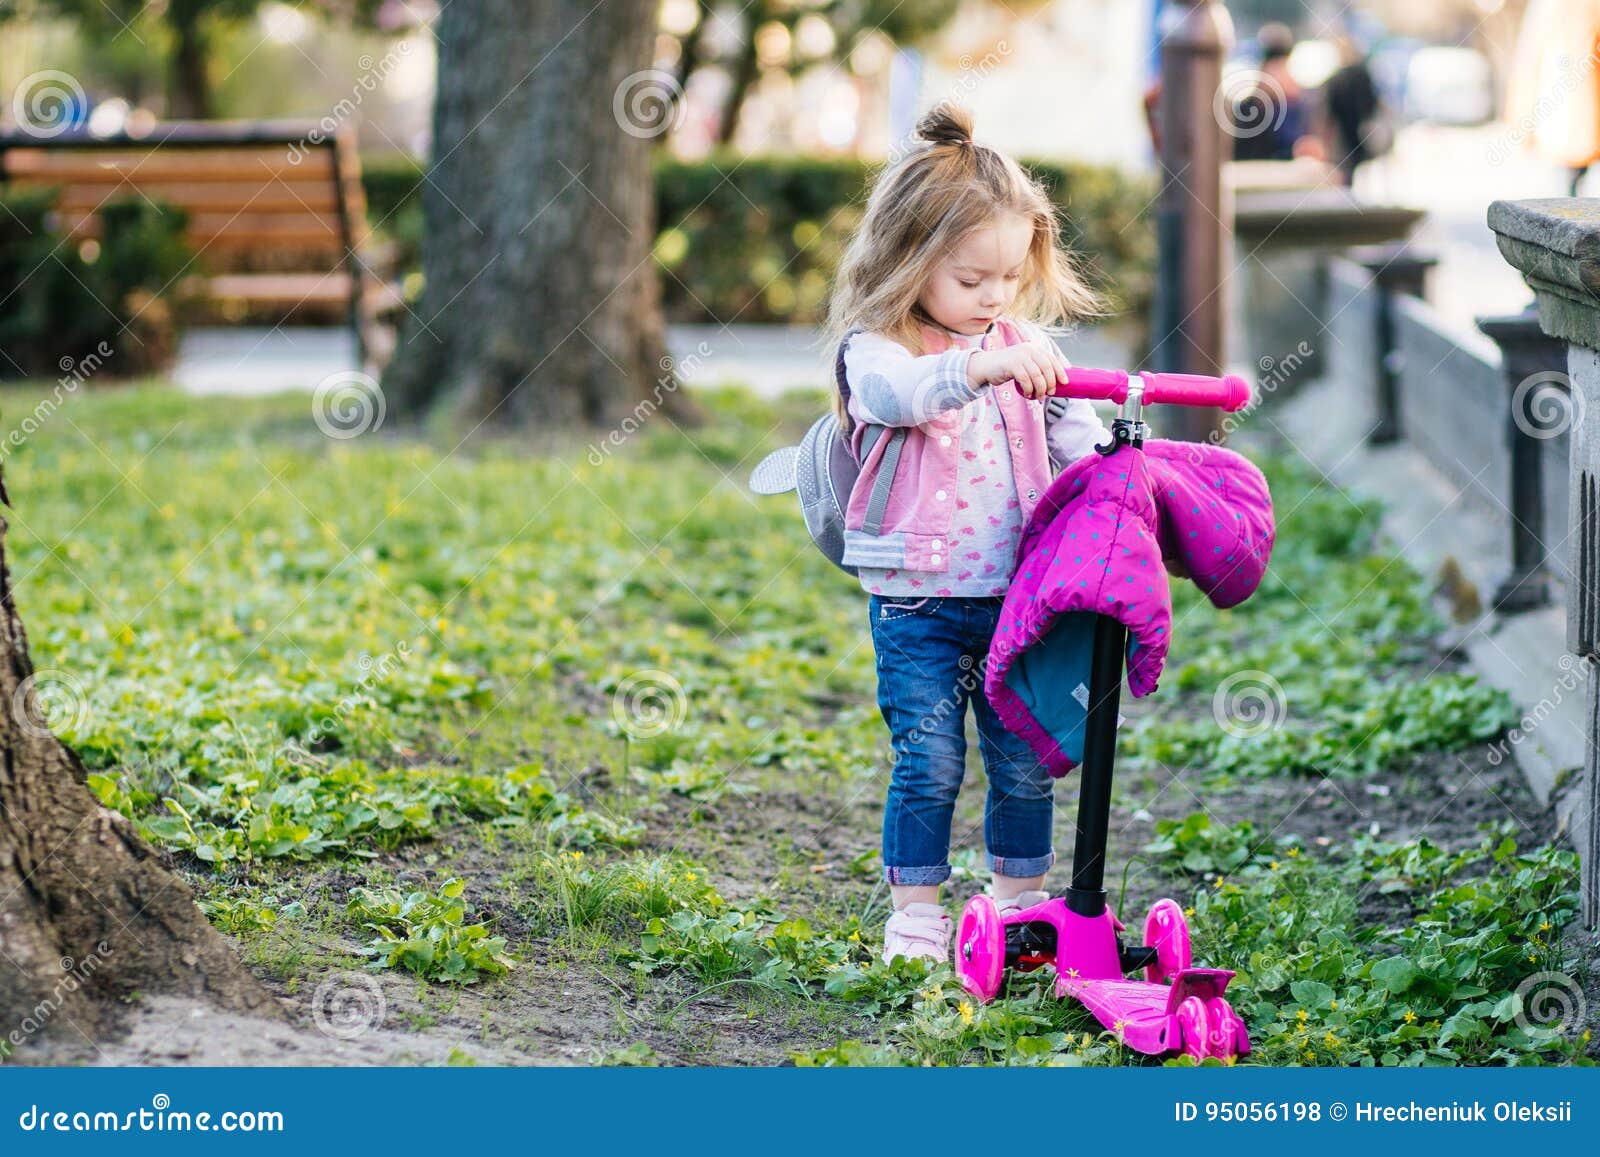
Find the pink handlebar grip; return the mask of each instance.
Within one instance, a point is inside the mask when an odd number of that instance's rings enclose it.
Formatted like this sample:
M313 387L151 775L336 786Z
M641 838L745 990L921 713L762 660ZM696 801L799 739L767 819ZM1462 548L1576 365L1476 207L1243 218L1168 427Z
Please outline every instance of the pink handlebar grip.
M1236 375L1227 375L1221 378L1209 376L1163 373L1144 373L1140 375L1145 385L1143 401L1147 403L1199 406L1217 406L1230 413L1241 409L1250 401L1250 391L1247 381Z
M1064 392L1073 397L1091 400L1104 400L1122 403L1126 399L1129 377L1127 371L1071 367L1067 371L1067 388Z
M1250 399L1250 386L1241 376L1229 375L1223 377L1149 372L1138 375L1144 386L1142 403L1199 406L1218 406L1229 413L1246 407ZM1072 367L1066 370L1067 384L1062 393L1071 397L1122 403L1126 400L1130 376L1126 371Z

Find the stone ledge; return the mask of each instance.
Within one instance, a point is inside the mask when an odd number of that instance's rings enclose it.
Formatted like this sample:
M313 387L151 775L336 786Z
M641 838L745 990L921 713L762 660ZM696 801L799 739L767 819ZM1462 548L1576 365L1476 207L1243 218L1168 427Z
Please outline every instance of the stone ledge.
M1494 201L1488 208L1487 219L1503 258L1522 274L1536 296L1542 328L1549 334L1580 345L1600 349L1600 198L1550 198L1515 201Z

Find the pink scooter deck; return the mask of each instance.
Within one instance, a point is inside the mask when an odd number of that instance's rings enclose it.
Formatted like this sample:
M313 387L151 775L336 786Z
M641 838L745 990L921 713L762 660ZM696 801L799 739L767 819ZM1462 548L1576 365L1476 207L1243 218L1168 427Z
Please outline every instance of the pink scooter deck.
M1182 1052L1200 1059L1213 1056L1226 1059L1251 1051L1244 1025L1223 995L1234 971L1192 967L1188 929L1181 907L1169 899L1156 902L1145 923L1145 945L1156 949L1156 961L1146 969L1147 980L1128 980L1123 973L1117 935L1124 927L1108 907L1096 917L1074 913L1060 897L1003 916L988 896L976 896L966 905L957 937L957 971L969 993L986 1002L997 995L1003 980L1006 926L1017 924L1051 924L1056 930L1056 996L1076 998L1127 1047L1149 1055Z
M1182 1051L1198 1057L1244 1055L1251 1049L1241 1021L1220 998L1235 973L1231 970L1190 968L1179 973L1169 985L1141 981L1057 976L1056 995L1076 999L1129 1048L1150 1055Z

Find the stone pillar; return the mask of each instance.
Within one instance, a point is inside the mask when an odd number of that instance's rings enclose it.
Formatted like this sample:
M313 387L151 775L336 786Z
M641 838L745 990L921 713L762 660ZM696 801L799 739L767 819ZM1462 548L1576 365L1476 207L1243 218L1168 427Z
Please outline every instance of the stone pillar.
M1494 609L1501 614L1521 612L1549 604L1550 585L1544 536L1546 509L1543 481L1543 441L1561 431L1548 423L1542 410L1554 401L1558 421L1573 414L1568 388L1566 343L1544 333L1533 306L1520 315L1478 318L1478 328L1498 344L1502 357L1502 371L1507 390L1506 441L1510 458L1510 492L1506 497L1512 519L1511 570L1497 588L1493 600ZM1550 397L1551 390L1561 393L1559 401Z
M1437 258L1411 250L1403 244L1384 246L1362 246L1350 250L1347 256L1361 265L1371 276L1376 289L1374 382L1377 390L1375 405L1378 421L1368 440L1375 444L1394 442L1401 436L1399 394L1401 370L1394 325L1394 301L1397 295L1424 296L1426 275L1437 262Z
M1488 209L1488 223L1506 260L1520 271L1534 292L1542 331L1567 343L1567 367L1570 383L1573 419L1570 435L1570 583L1566 591L1567 649L1589 665L1600 657L1600 510L1595 497L1600 484L1600 199L1563 198L1494 202ZM1586 761L1567 823L1582 860L1583 920L1589 928L1600 923L1600 709L1600 679L1588 678Z

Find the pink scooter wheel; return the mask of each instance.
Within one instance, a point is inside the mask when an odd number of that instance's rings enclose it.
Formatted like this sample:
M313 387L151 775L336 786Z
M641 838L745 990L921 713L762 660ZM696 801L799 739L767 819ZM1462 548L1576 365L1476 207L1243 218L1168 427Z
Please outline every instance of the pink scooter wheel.
M1151 983L1165 983L1177 973L1192 965L1192 950L1188 926L1181 907L1172 899L1160 899L1151 907L1145 925L1145 945L1157 949L1156 962L1146 967L1146 979Z
M1241 1019L1225 998L1218 996L1206 1001L1209 1031L1210 1055L1225 1058L1231 1058L1248 1051L1247 1035Z
M955 942L955 968L964 989L979 1001L987 1003L998 995L1003 981L1006 955L1005 926L997 905L991 897L980 894L969 900L962 913Z
M1174 1014L1179 1028L1180 1041L1177 1046L1182 1053L1203 1061L1210 1054L1211 1029L1206 1004L1197 996L1190 996L1183 1000Z

